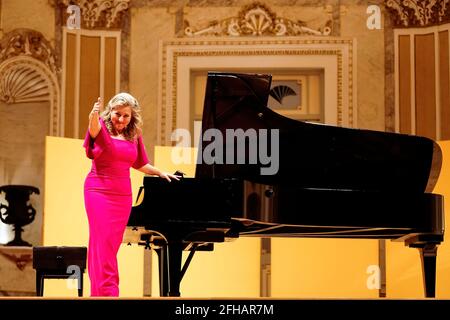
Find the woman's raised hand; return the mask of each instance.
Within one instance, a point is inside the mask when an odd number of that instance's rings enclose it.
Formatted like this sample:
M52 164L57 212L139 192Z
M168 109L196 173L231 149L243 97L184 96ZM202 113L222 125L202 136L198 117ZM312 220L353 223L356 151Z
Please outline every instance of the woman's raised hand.
M90 113L90 117L94 117L98 118L101 111L103 107L103 102L100 96L95 104L94 102L94 105Z
M94 105L89 115L89 132L91 137L94 138L97 136L100 131L101 127L99 115L103 106L103 103L101 98L99 97L97 101Z

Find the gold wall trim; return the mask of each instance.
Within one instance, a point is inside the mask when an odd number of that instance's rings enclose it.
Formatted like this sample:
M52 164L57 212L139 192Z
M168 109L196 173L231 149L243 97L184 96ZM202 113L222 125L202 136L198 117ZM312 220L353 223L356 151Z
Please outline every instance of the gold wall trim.
M255 50L233 51L224 50L214 51L190 52L175 52L173 57L172 72L173 79L172 96L171 94L173 115L171 121L172 128L176 128L177 116L177 95L176 95L178 83L177 82L177 72L178 68L177 66L178 58L182 57L217 56L257 56L280 55L284 56L289 55L299 56L302 55L329 55L336 56L338 61L338 124L342 126L342 52L339 50L319 50L307 49L305 50Z
M236 56L282 56L319 55L336 56L338 69L337 67L337 123L339 126L343 125L344 112L343 101L344 90L343 81L344 72L343 61L343 53L344 49L306 49L275 49L245 49L241 50L237 49L207 49L207 47L201 50L195 48L195 46L221 45L219 46L236 45L293 45L303 44L312 45L335 44L348 45L348 78L348 107L347 111L348 121L346 125L353 127L355 123L354 118L353 101L354 87L353 74L354 70L353 63L353 39L299 39L294 41L278 39L274 40L270 39L257 41L253 40L240 40L216 40L204 41L198 40L192 41L184 40L163 42L161 52L162 56L161 75L161 111L159 116L160 126L160 144L165 146L168 142L167 139L167 126L169 123L172 130L176 128L177 120L177 89L178 85L177 81L178 59L181 57L191 57ZM170 46L181 46L186 47L179 50L174 50L172 56L172 64L168 67L167 48ZM171 119L167 119L167 98L170 98L172 103L172 115ZM172 85L171 89L167 89L168 79L167 80L168 72L170 72L172 79ZM166 90L171 90L170 95Z

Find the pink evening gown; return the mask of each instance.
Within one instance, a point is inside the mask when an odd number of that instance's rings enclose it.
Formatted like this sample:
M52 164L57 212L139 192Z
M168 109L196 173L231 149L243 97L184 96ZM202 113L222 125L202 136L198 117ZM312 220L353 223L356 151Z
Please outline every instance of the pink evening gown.
M91 286L91 296L119 296L119 278L117 260L117 255L131 210L132 204L132 193L130 177L130 167L137 169L148 163L148 159L141 135L134 141L120 140L111 137L102 119L100 119L101 129L95 140L91 138L88 130L83 144L87 157L93 160L91 169L85 180L84 189L85 206L89 223L88 270Z

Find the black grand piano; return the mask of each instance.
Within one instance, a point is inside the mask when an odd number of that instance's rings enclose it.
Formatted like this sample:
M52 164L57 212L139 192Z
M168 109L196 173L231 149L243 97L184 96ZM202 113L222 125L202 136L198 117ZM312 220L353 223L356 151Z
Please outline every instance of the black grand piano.
M139 193L137 204L132 209L127 229L128 239L156 250L159 260L160 296L180 296L180 282L195 252L199 250L212 250L215 243L238 237L301 237L379 239L402 241L409 247L418 248L421 256L425 293L425 297L435 297L435 287L437 247L443 241L444 229L443 196L431 193L439 175L441 164L441 150L433 140L418 136L338 127L297 121L281 116L267 107L271 83L271 75L208 72L202 124L202 138L199 147L195 178L185 178L170 183L160 178L146 176ZM182 267L182 250L189 250L189 256Z

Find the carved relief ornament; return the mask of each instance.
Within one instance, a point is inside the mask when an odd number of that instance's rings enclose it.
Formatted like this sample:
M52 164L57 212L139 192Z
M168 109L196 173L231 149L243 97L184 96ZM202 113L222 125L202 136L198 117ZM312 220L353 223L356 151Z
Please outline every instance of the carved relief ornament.
M190 26L188 21L185 21L185 27L184 31L185 35L192 37L197 36L286 36L313 35L331 35L332 19L328 20L322 30L316 30L307 27L305 23L301 21L293 21L285 18L279 17L265 5L258 2L246 6L239 12L238 16L229 18L219 21L211 21L206 28L196 30L196 29Z
M60 71L56 63L56 56L50 44L40 32L28 29L16 29L4 35L0 42L0 101L9 104L27 102L36 102L49 101L50 105L50 134L55 135L59 135L59 110L60 100L58 77Z
M394 26L399 27L423 27L441 24L450 22L450 0L385 0L385 6L390 12Z
M4 35L0 42L0 63L13 57L20 56L28 56L42 62L55 74L59 72L56 61L56 56L50 44L40 32L29 29L16 29Z
M63 12L64 19L63 22L67 21L70 13L67 12L67 8L71 5L75 5L80 8L81 26L88 29L99 28L118 28L121 24L122 17L123 13L127 11L129 7L130 0L49 0L51 5L60 7Z
M16 253L11 253L0 251L0 254L10 261L13 262L20 271L23 271L27 265L27 264L31 264L33 260L32 257L32 253L25 252L25 253L20 252Z

